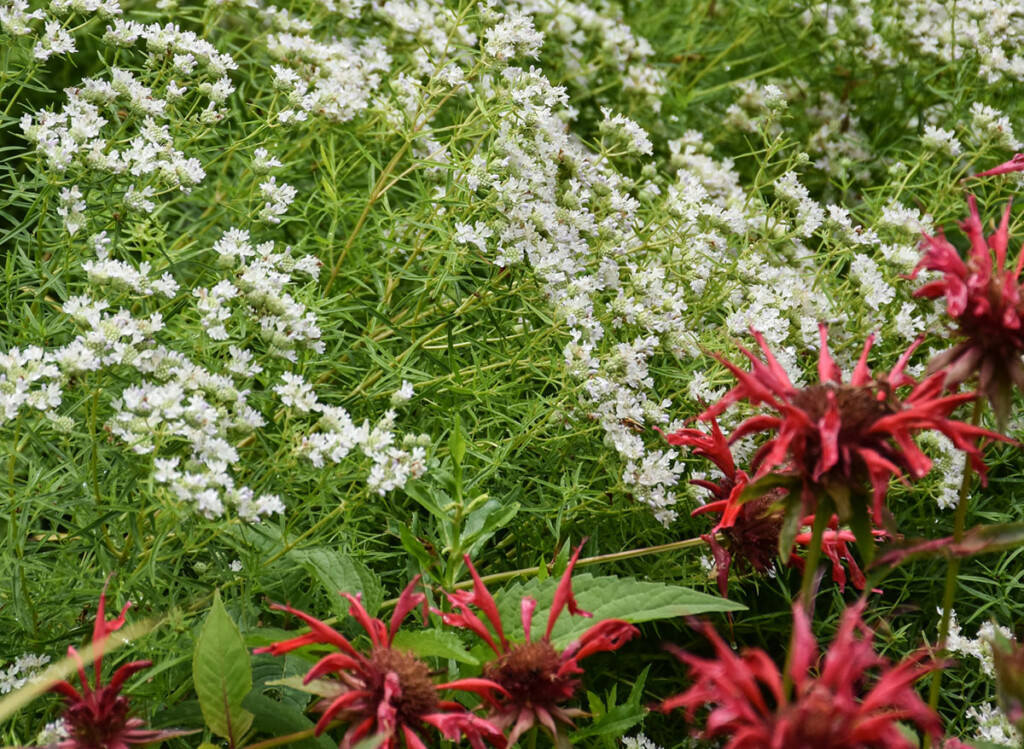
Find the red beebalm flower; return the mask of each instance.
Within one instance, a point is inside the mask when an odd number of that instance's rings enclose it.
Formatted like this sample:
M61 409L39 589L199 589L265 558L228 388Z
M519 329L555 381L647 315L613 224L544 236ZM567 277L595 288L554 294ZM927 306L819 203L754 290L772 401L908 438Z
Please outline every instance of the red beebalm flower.
M831 749L916 749L917 743L906 738L897 724L911 722L928 735L941 736L941 720L919 697L912 685L929 672L943 666L922 649L895 666L874 652L872 631L860 620L866 604L863 600L845 611L835 639L819 665L819 655L806 612L795 604L790 673L793 695L785 694L781 672L763 649L747 649L737 655L708 624L696 625L712 643L716 657L712 659L699 658L674 647L673 651L688 667L695 680L688 690L661 703L663 713L682 707L691 721L699 708L710 707L702 738L728 737L723 749L805 749L824 747Z
M108 684L101 684L102 659L105 641L110 634L123 626L130 602L126 603L118 616L108 622L105 613L105 598L106 584L99 599L92 641L94 661L94 680L91 688L81 659L75 647L68 647L68 654L76 660L82 689L81 693L67 681L59 681L49 689L66 697L66 707L62 717L69 737L58 743L59 749L127 749L131 745L141 745L191 733L186 731L147 729L141 719L128 717L130 704L128 698L119 693L124 682L135 673L153 665L149 660L135 661L123 665L114 672Z
M592 615L578 608L571 586L571 575L582 548L582 543L573 554L556 590L544 636L539 640L531 640L532 621L537 601L528 595L521 600L521 618L525 634L525 643L511 643L506 637L496 604L468 557L464 558L474 582L473 590L446 594L459 613L441 613L445 623L472 630L495 652L498 658L485 666L483 676L502 687L498 693L487 697L491 703L490 721L504 730L512 727L507 743L513 746L525 732L538 723L548 730L559 749L569 747L568 739L559 729L559 722L572 726L572 718L586 715L580 709L563 707L574 695L581 683L576 675L584 673L578 662L596 652L617 650L637 633L637 629L623 620L609 619L598 622L560 652L550 642L551 633L561 612L567 608L571 614L587 617ZM471 606L478 608L490 624L494 635L474 611Z
M350 725L339 747L346 749L370 736L383 737L382 749L398 749L402 741L413 749L426 749L422 732L425 725L434 726L446 739L457 740L464 735L475 749L483 748L485 741L496 747L506 747L504 737L498 728L457 703L439 700L438 690L464 690L487 696L490 690L501 690L498 685L483 679L466 679L436 685L431 678L428 664L409 652L393 649L392 644L401 623L410 612L422 605L426 615L426 596L413 591L418 577L401 593L388 627L381 619L371 618L357 596L342 594L350 603L349 614L363 627L371 641L370 653L360 653L347 638L318 619L291 607L273 604L272 608L289 612L303 620L311 629L310 633L257 649L255 653L285 654L306 645L317 644L333 646L339 651L323 656L304 677L304 684L329 674L336 674L338 679L322 682L332 693L316 707L323 713L316 726L316 735L321 735L335 719Z
M761 574L769 573L775 567L783 521L783 513L780 502L786 493L784 489L774 488L758 499L742 501L744 491L750 482L749 474L736 468L728 441L715 419L711 418L711 433L707 434L697 429L681 429L664 437L672 445L690 447L695 455L706 457L716 465L723 475L717 482L700 479L689 482L709 490L716 499L694 510L692 516L709 513L721 513L719 521L709 533L701 536L711 549L718 572L718 584L721 594L727 597L729 570L734 560L741 568L748 567ZM849 550L847 542L854 539L852 532L838 529L838 518L834 517L822 539L823 551L832 564L832 578L844 591L847 578L843 565L844 559L850 567L850 578L855 586L863 590L867 581ZM809 547L811 533L800 533L795 538L796 543ZM803 559L792 553L788 562L802 569ZM811 525L812 517L803 519L803 525Z
M1024 300L1019 279L1024 261L1024 252L1020 253L1014 268L1006 268L1010 204L1006 208L1001 223L995 234L985 238L975 198L969 195L970 216L960 225L972 243L966 262L941 232L935 237L924 234L925 255L909 277L915 278L921 270L939 271L943 277L924 284L914 295L929 298L946 297L946 313L956 322L958 335L962 340L951 349L935 357L929 365L932 371L944 370L946 387L957 384L977 375L978 389L986 395L1000 423L1004 425L1009 411L1013 385L1024 389L1024 365L1021 360L1024 349Z
M826 326L820 325L819 383L797 390L758 332L752 331L764 357L764 361L745 348L740 348L753 367L748 373L719 355L715 357L734 373L739 383L700 416L704 421L715 417L740 400L772 409L777 414L752 416L742 423L729 438L731 442L753 433L767 431L775 434L759 448L752 462L758 479L772 473L791 478L801 487L804 514L814 514L820 493L832 496L842 521L852 518L851 495L859 495L865 479L872 485L874 519L879 524L891 476L903 478L905 472L918 479L929 471L933 462L915 445L913 434L930 428L945 434L957 448L968 454L976 471L984 480L985 466L976 439L982 437L1005 439L1000 435L949 418L955 407L976 397L971 393L942 396L944 372L938 372L918 383L903 371L918 342L911 346L884 378L873 378L866 361L874 338L869 336L849 383L842 383L841 373L828 352ZM912 388L902 400L896 396L896 389L906 386Z
M979 178L1004 174L1008 173L1024 171L1024 152L1013 155L1012 159L989 170L977 174L969 178Z

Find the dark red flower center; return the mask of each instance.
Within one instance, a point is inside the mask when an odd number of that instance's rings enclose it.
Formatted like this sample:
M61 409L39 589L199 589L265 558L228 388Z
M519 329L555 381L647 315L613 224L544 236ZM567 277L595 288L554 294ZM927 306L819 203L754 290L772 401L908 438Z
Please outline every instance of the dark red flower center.
M64 715L65 724L71 738L76 742L76 746L100 749L123 742L125 732L129 727L129 720L128 716L129 702L127 698L109 690L104 686L97 690L83 696L81 700L69 704Z
M878 385L859 386L820 384L795 392L790 399L791 404L803 411L815 425L805 436L800 446L792 453L799 457L800 469L808 476L814 471L822 454L820 424L830 407L830 394L834 394L840 422L838 437L839 461L821 480L827 484L831 476L845 482L852 478L864 476L866 469L863 460L850 448L865 447L877 451L888 441L884 435L870 433L871 429L879 419L896 411L888 399L878 400Z
M436 712L439 707L439 702L434 683L431 678L428 664L416 657L412 653L385 648L378 648L371 653L369 660L374 679L366 687L373 692L373 703L378 704L384 700L385 682L388 673L394 673L398 678L401 693L392 697L390 702L399 714L399 722L414 725L420 721L424 715Z
M561 662L561 656L546 639L514 646L509 652L485 668L484 676L500 684L509 694L508 702L521 706L535 705L542 706L557 705L571 698L579 684L579 680L557 675Z
M893 409L886 400L878 400L874 386L857 387L846 385L818 384L798 391L791 398L791 402L806 413L814 422L818 422L825 414L829 406L829 392L834 393L841 424L839 438L841 442L859 437L872 427L877 420L884 416L893 413Z
M856 709L856 703L843 704L831 690L824 686L816 684L790 709L784 719L786 724L786 740L784 745L788 747L831 747L838 749L845 747L871 747L880 745L872 743L850 743L851 716L847 712Z
M776 559L783 518L781 510L776 507L782 492L776 489L763 497L744 504L732 526L721 530L733 559L742 567L748 566L757 572L763 574L773 569Z

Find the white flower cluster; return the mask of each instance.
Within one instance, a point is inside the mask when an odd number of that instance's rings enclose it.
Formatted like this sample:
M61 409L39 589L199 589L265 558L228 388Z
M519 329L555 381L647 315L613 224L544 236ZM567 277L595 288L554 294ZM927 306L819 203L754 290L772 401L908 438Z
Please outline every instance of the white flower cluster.
M348 122L368 106L371 96L381 83L381 73L390 69L391 58L381 40L371 38L360 41L353 39L333 39L328 42L318 41L307 34L280 33L269 35L267 42L268 51L279 63L272 66L276 87L284 94L285 108L278 111L277 118L283 125L306 121L309 116L320 117L332 123Z
M656 113L661 110L661 99L665 92L665 72L650 63L655 51L646 39L636 36L624 18L607 4L566 0L518 0L507 5L533 17L535 27L553 43L552 60L557 54L568 72L565 79L586 90L593 91L614 82L619 82L624 92L641 96L646 106ZM595 49L602 57L602 65L588 64ZM619 81L608 81L609 71L613 71L620 76Z
M486 54L502 62L518 57L537 57L545 36L537 31L531 18L521 13L513 13L501 18L500 22L485 31L484 35L485 41L483 48Z
M637 123L621 114L612 115L612 111L602 106L601 111L604 118L599 127L602 133L621 139L626 146L629 153L651 155L653 147L648 135Z
M0 4L0 29L12 36L24 36L32 33L32 21L43 20L46 16L44 10L40 9L30 10L30 4L25 0L3 0Z
M1010 724L1004 713L993 703L983 703L979 705L971 705L966 712L966 716L977 724L976 738L994 745L1015 748L1021 746L1022 738L1018 730Z
M776 180L774 186L777 193L792 205L796 212L797 223L794 229L800 237L810 237L825 220L825 213L821 206L809 196L807 188L800 183L798 177L793 171L784 174Z
M399 448L394 431L395 411L389 409L373 427L367 420L358 427L344 408L320 403L311 385L298 375L285 373L282 384L274 387L284 404L301 412L319 411L321 417L315 428L303 436L299 451L317 468L322 468L326 462L339 463L358 447L373 462L367 480L368 487L382 496L388 492L404 486L408 480L422 476L426 470L426 448L431 441L428 435L406 435Z
M70 736L65 720L62 718L46 724L36 737L35 744L38 747L51 747L59 744Z
M661 747L657 745L642 733L640 733L633 737L622 737L622 743L625 749L661 749Z
M984 623L978 628L975 638L964 637L955 612L953 610L950 616L949 633L947 643L947 649L951 652L977 659L984 675L990 679L995 679L995 670L992 643L997 633L1006 639L1013 640L1013 634L1009 629L989 622Z
M300 274L316 280L322 263L314 256L293 257L289 247L282 252L275 252L275 242L269 241L254 245L247 230L231 228L213 245L220 258L219 266L230 274L232 280L224 279L209 288L194 288L193 295L198 299L197 308L202 314L208 335L215 340L226 340L231 336L226 326L232 307L239 309L246 318L256 325L271 354L295 362L299 348L321 353L325 348L315 314L289 292L286 287L295 282L295 276Z
M970 638L963 635L954 610L950 616L949 636L947 642L947 648L950 652L973 658L977 660L983 674L991 681L995 678L992 643L997 631L1004 639L1013 640L1012 632L1008 629L987 621L979 627L975 638ZM967 709L967 716L978 724L977 738L997 745L1015 747L1020 746L1022 737L1010 724L1002 713L991 704L983 703Z
M259 190L265 202L259 211L258 218L272 224L278 224L297 195L297 189L285 183L278 185L275 176L271 176L259 184Z
M43 667L50 662L50 657L46 655L38 655L30 653L24 653L5 668L0 670L0 694L6 694L16 690L38 677Z
M940 0L902 0L897 13L887 7L874 7L869 0L831 0L808 7L802 3L804 22L820 24L823 32L839 46L856 45L859 55L887 67L919 65L923 56L945 62L955 62L967 59L977 60L979 77L990 85L1006 79L1024 81L1024 55L1020 51L1024 45L1024 12L1017 3L1000 0L961 0L951 3Z
M61 404L60 368L56 362L56 357L34 345L23 350L15 348L0 355L0 425L16 419L23 407L57 415L52 411Z
M935 499L940 510L954 509L958 504L965 465L963 453L958 450L952 441L939 432L931 430L922 433L918 439L922 448L933 458L934 464L931 474L939 478L938 494Z

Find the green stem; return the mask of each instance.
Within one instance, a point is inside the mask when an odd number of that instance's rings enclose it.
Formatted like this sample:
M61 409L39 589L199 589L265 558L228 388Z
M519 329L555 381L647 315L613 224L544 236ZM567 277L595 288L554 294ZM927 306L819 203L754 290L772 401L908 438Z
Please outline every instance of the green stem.
M813 608L813 587L814 579L819 567L822 553L822 541L825 529L832 515L831 506L827 503L819 506L812 528L812 534L801 582L800 594L801 602L806 612L810 614Z
M807 556L805 560L801 582L799 602L810 617L813 607L813 583L819 567L822 554L822 541L825 529L833 514L831 504L826 501L820 501L812 527L812 534ZM794 651L794 645L792 638L786 655L783 676L783 695L787 700L792 687L791 667Z
M313 737L317 728L313 727L305 730L283 736L275 737L251 744L247 745L244 749L269 749L273 747L281 746L304 740Z
M944 649L947 641L961 562L960 557L955 557L949 561L942 600L942 613L939 630L938 647ZM953 539L958 543L963 537L966 521L969 490L973 476L972 464L969 455L965 455L965 463L954 520ZM942 669L936 669L932 674L929 692L929 706L934 710L938 707L942 675ZM981 419L983 400L979 397L975 402L971 422L973 426L978 426ZM931 736L925 738L924 749L928 749L931 744Z

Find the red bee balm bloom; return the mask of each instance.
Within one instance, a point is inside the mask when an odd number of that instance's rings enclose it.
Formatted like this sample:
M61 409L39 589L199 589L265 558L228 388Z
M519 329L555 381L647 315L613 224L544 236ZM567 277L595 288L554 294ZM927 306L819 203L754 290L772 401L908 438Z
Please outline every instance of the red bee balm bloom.
M393 649L392 643L402 621L415 608L425 604L425 594L413 592L418 576L401 594L388 626L378 619L371 618L357 596L342 594L350 603L349 613L365 630L371 641L370 654L359 653L348 639L324 623L299 610L274 604L273 608L295 614L313 630L305 635L257 649L255 653L285 654L306 645L321 644L333 646L340 651L324 656L304 677L305 684L332 672L339 677L328 682L335 692L318 706L323 713L315 729L319 736L335 719L350 724L340 746L345 749L370 736L383 737L383 749L397 749L404 737L406 746L416 749L427 749L420 732L426 724L438 729L446 739L456 740L465 735L475 749L483 747L485 741L496 747L506 747L504 737L499 729L457 703L440 701L438 690L467 690L489 697L489 691L501 688L484 679L466 679L445 684L436 684L430 679L429 665L409 652Z
M912 274L913 279L922 269L943 273L942 278L926 283L914 295L929 298L946 297L946 313L956 321L961 342L933 359L929 368L944 371L946 386L962 382L977 374L979 390L985 393L1000 423L1005 423L1009 411L1012 387L1024 388L1024 368L1021 358L1024 353L1024 300L1019 279L1024 261L1023 251L1012 269L1006 268L1010 204L1006 209L1001 224L995 234L985 238L975 198L969 196L971 216L960 225L972 243L966 263L941 233L936 237L923 235L927 250Z
M682 707L690 720L702 706L711 707L702 738L729 737L723 749L806 749L822 747L833 749L916 749L918 743L905 738L897 723L910 722L932 737L942 735L939 717L919 697L912 685L924 675L942 666L922 650L895 666L874 652L871 630L860 619L866 603L862 601L846 610L834 641L818 669L818 651L806 612L795 604L790 676L794 687L792 696L785 694L781 672L763 650L755 649L736 654L709 625L698 625L714 646L716 659L703 659L675 649L675 653L689 668L696 681L687 691L662 703L662 712Z
M133 674L152 665L151 661L136 661L125 664L116 670L106 686L100 682L104 644L109 635L124 625L126 611L132 604L126 603L119 616L108 622L105 617L105 585L100 595L92 641L94 652L94 680L92 688L88 683L83 664L75 648L69 647L67 653L77 661L82 691L78 691L67 681L56 682L50 689L63 695L68 701L63 718L69 737L56 745L61 749L127 749L131 745L146 744L189 733L180 731L146 729L141 719L128 717L129 699L119 694L122 684Z
M822 491L832 497L843 522L852 517L850 499L867 478L873 487L873 509L876 522L881 522L883 505L891 476L902 477L904 470L916 479L928 473L933 462L915 445L913 434L926 428L940 431L971 457L975 470L984 478L985 466L976 441L979 436L1006 439L995 433L948 418L956 407L976 397L973 393L942 396L944 373L939 372L918 383L903 371L917 344L906 351L885 378L874 379L866 362L874 338L869 336L849 383L842 383L841 373L828 352L826 327L820 326L819 384L800 389L795 388L759 333L752 331L764 357L764 362L748 350L740 348L753 365L748 373L720 356L716 357L737 376L738 384L699 417L705 420L718 416L732 404L742 400L774 410L778 415L758 415L745 420L730 437L730 442L760 431L775 432L759 449L752 462L758 479L772 472L791 477L801 487L804 514L813 514ZM896 397L895 391L904 385L912 388L903 400Z
M502 688L497 698L488 697L493 707L489 720L502 729L513 727L508 739L510 747L528 730L538 723L547 729L560 749L569 746L568 739L559 729L558 723L572 725L572 718L584 715L583 711L562 706L575 694L581 683L576 675L583 673L578 661L596 652L617 650L637 633L637 629L623 620L609 619L598 622L560 652L549 642L553 628L564 607L572 614L588 617L592 615L578 608L571 587L571 575L583 545L574 553L556 590L544 637L536 642L531 640L532 619L537 603L532 597L524 597L521 602L521 615L526 642L512 644L506 638L495 602L468 557L464 558L475 583L472 592L454 592L447 596L460 613L441 613L446 623L471 630L487 643L498 657L484 668L484 677L498 684ZM479 616L469 608L476 606L484 615L497 636L497 641Z

